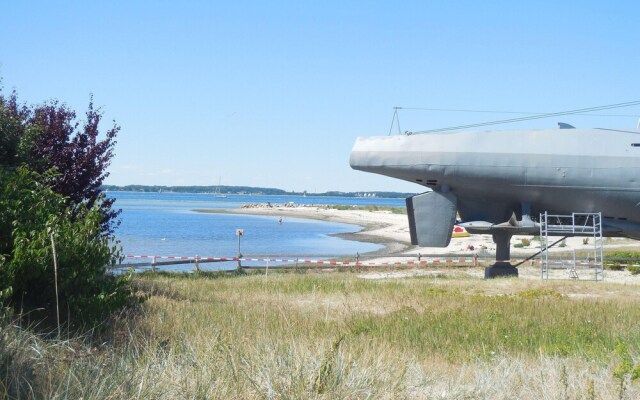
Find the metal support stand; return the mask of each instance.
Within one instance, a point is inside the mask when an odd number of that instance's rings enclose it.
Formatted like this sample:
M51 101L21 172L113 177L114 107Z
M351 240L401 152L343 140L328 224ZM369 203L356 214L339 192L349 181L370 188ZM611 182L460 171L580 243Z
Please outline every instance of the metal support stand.
M493 239L496 244L496 262L491 266L485 268L484 278L489 279L499 277L518 277L519 273L517 268L510 264L510 242L512 235L511 233L501 231L493 234Z

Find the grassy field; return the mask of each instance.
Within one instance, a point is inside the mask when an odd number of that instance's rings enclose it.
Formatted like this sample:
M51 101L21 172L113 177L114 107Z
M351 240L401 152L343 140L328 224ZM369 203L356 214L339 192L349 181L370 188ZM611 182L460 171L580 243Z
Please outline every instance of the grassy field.
M150 297L139 312L111 320L105 334L67 340L44 340L4 322L0 343L3 357L0 367L6 396L18 393L18 398L149 399L308 399L395 399L400 398L449 399L639 399L640 385L632 379L640 373L640 286L589 282L504 279L486 281L458 274L435 271L429 276L388 279L365 279L357 272L276 273L229 276L185 276L140 275L135 283Z

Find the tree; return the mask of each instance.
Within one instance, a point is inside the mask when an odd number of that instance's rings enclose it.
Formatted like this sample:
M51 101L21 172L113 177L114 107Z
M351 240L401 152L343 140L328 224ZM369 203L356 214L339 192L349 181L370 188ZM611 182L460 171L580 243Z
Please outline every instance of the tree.
M107 274L107 269L120 255L113 233L115 220L119 212L112 209L113 201L105 198L101 191L101 184L108 175L107 168L113 155L116 135L120 128L114 123L101 140L98 127L103 114L94 108L91 98L84 124L77 123L75 112L55 101L34 107L19 106L15 91L6 99L0 90L0 302L26 312L43 309L47 316L53 315L56 285L58 286L60 305L64 315L77 322L93 322L134 299L126 276L117 277ZM52 240L58 249L58 280L54 283Z
M104 139L99 140L99 126L102 116L100 110L94 109L92 97L86 115L86 120L82 126L76 120L76 114L66 106L55 101L36 107L26 122L27 128L23 134L24 161L35 171L42 174L53 168L57 173L52 186L53 190L65 197L71 206L75 208L81 205L91 208L97 204L103 216L101 223L105 232L112 233L119 211L112 209L114 199L107 199L102 195L101 186L104 180L109 174L106 169L110 165L116 140L115 139L120 127L114 122L112 128L106 131Z
M0 93L0 168L9 168L17 166L20 162L19 149L19 143L24 137L24 132L26 121L30 114L29 109L25 106L19 106L16 93L15 90L6 100Z

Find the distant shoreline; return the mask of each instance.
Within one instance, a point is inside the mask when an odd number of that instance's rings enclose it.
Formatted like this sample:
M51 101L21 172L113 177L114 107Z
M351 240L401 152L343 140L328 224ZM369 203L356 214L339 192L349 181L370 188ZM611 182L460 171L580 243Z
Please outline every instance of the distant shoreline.
M143 185L127 185L123 186L113 185L102 185L101 190L107 192L153 193L169 193L225 195L252 196L298 196L321 197L371 198L406 198L414 195L417 193L412 193L388 191L357 191L353 192L331 191L314 193L310 193L305 191L299 192L288 192L282 189L245 186L226 186L222 185L196 186L165 186Z

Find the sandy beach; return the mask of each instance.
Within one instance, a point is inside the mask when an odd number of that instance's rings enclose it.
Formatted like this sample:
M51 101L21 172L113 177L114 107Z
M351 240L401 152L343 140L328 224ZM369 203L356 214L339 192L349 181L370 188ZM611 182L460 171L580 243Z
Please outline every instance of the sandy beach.
M494 254L495 248L491 235L472 235L468 237L452 238L450 245L445 248L422 248L411 245L407 216L403 214L395 214L390 211L372 211L355 208L351 210L336 209L326 206L296 206L259 204L249 207L225 210L226 213L253 215L262 215L282 217L285 224L287 217L310 219L344 223L361 226L362 230L349 234L340 234L347 239L383 244L387 247L379 255L395 255L402 254L409 255L426 254L433 255L442 254L473 255L483 251L490 254ZM605 248L640 249L640 243L629 239L619 238L606 238L605 243ZM531 255L535 249L533 244L520 248L514 248L513 244L522 244L523 239L531 239L531 236L516 236L511 239L512 249L512 256L519 257ZM566 238L565 245L561 251L582 250L593 248L593 242L584 243L582 237Z
M362 229L353 233L342 234L338 235L346 239L383 244L384 248L374 253L365 255L369 261L383 262L388 261L398 261L399 256L406 257L407 261L425 257L444 255L454 255L458 257L472 257L491 258L495 253L495 245L490 235L472 235L468 237L452 238L450 245L445 248L423 248L411 245L407 217L403 214L395 214L390 211L371 211L357 208L344 210L340 210L326 206L302 206L257 204L237 209L232 209L221 211L225 213L282 217L283 223L289 218L301 218L343 223L360 226ZM512 259L523 259L538 252L535 241L523 248L513 248L517 244L522 244L523 239L531 239L531 236L513 236L512 241ZM605 238L605 249L638 250L640 246L636 241L618 238ZM593 243L584 243L582 237L566 238L565 247L555 249L555 251L567 252L593 249ZM389 278L399 276L430 274L434 272L420 269L410 271L378 272L365 274L367 278ZM632 283L640 282L640 278L632 275L627 271L607 271L607 280ZM539 267L527 264L520 266L520 274L522 278L540 279ZM462 273L482 276L483 272L481 268L474 268Z

